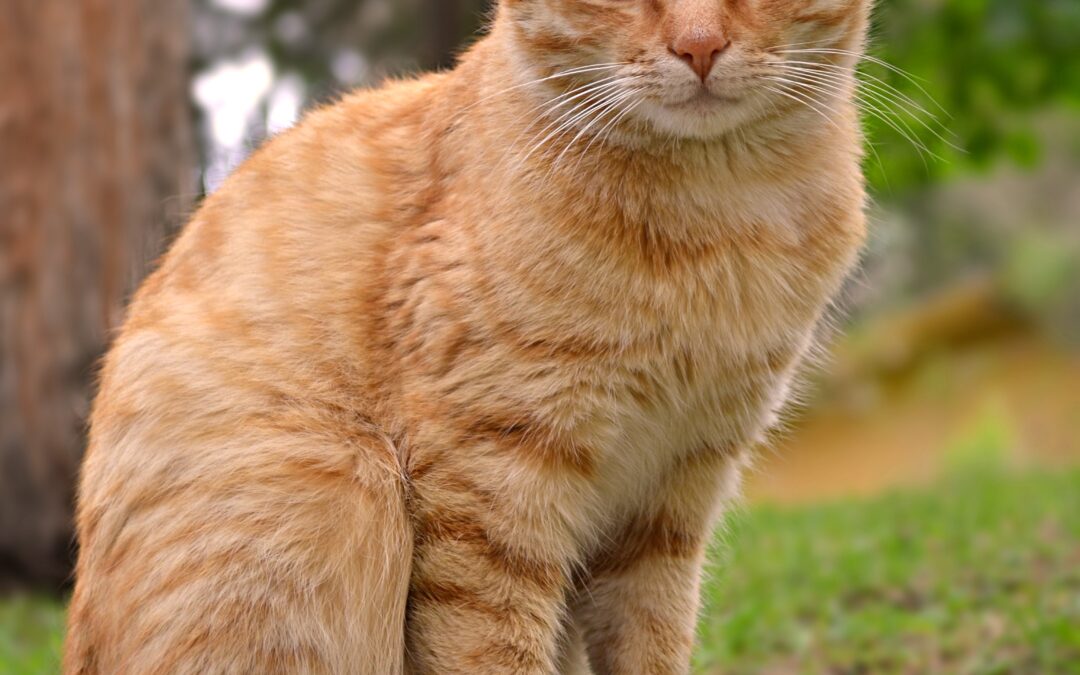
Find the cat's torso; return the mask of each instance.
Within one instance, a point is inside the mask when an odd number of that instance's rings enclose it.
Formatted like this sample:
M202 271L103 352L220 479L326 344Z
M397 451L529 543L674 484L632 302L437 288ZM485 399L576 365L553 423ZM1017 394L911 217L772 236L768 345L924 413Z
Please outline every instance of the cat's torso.
M594 519L579 526L586 541L640 507L672 467L699 453L729 454L737 464L775 420L798 366L811 346L827 303L850 266L862 236L861 184L823 166L780 177L761 169L754 184L736 182L722 148L702 150L708 171L676 166L667 186L645 191L625 190L608 176L555 185L556 198L542 184L507 201L501 197L512 181L549 180L528 174L528 167L506 168L500 152L461 171L447 170L449 190L470 191L476 201L429 215L398 240L386 262L395 280L383 295L382 342L390 350L388 383L401 426L423 463L428 452L471 454L470 439L484 441L488 434L552 440L547 451L588 465L587 509ZM627 153L623 173L664 171ZM465 426L447 448L446 427ZM502 166L507 175L491 175L490 165ZM469 429L479 416L485 429Z
M491 173L507 152L498 146L479 161L462 162L445 140L428 145L420 96L429 95L438 78L412 84L388 106L385 92L352 97L346 115L333 108L258 155L223 197L212 198L143 295L165 291L159 300L141 299L133 308L133 335L143 322L174 340L198 345L205 367L177 362L178 377L198 380L199 371L237 371L249 391L269 382L276 393L262 400L348 408L396 440L405 472L430 463L454 460L464 468L493 456L492 475L508 468L510 459L489 446L526 441L548 466L575 465L586 474L574 488L581 513L574 527L584 544L641 505L670 468L698 453L743 454L772 424L829 299L835 293L862 240L861 185L824 165L776 176L765 168L736 182L723 147L696 150L704 165L669 166L625 152L623 173L645 172L647 189L625 189L608 175L522 190L521 166ZM342 143L342 119L354 119L367 111L367 126L348 128L358 147ZM319 171L289 175L298 157ZM374 164L365 145L379 147L384 155ZM231 280L235 291L210 289ZM168 315L143 306L170 307Z

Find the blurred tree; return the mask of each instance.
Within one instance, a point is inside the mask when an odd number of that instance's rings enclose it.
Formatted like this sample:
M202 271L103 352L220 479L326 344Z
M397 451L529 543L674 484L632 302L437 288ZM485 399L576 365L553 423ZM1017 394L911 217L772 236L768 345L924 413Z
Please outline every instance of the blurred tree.
M223 58L234 57L254 47L266 49L280 74L296 73L309 85L309 99L321 100L357 84L376 84L387 76L451 66L457 53L480 28L494 0L267 0L261 10L248 14L239 14L226 10L215 0L193 0L196 23L194 34L196 70L200 70ZM365 68L360 71L342 67L350 55L359 55Z
M31 584L56 588L68 578L72 544L70 523L73 483L82 451L89 396L97 361L120 318L124 302L187 209L193 187L194 159L187 85L189 41L185 0L4 0L0 10L0 188L0 586Z
M429 6L427 14L427 33L428 53L425 58L431 66L437 68L447 68L453 66L455 56L463 41L463 37L468 36L476 27L471 20L477 15L475 11L477 3L466 0L441 0Z
M311 87L311 94L317 99L361 82L339 67L343 54L359 53L369 68L363 73L363 81L376 83L387 75L452 66L454 56L468 37L476 33L493 0L267 0L260 11L240 15L223 7L215 0L193 0L196 23L194 34L196 69L202 69L223 58L234 57L256 46L267 50L280 73L298 73Z

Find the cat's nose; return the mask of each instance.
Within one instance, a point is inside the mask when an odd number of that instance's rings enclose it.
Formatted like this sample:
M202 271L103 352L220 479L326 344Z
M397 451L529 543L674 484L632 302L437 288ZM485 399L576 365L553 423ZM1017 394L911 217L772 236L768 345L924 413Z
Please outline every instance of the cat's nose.
M718 57L731 46L731 40L721 32L699 28L695 28L684 32L675 39L670 46L670 51L690 66L704 83L712 69Z

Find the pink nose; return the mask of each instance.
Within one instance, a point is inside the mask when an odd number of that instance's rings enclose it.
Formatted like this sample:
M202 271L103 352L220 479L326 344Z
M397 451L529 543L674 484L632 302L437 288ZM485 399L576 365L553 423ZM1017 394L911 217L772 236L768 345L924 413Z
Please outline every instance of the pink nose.
M717 59L731 44L731 40L721 33L697 28L686 31L675 40L670 47L671 52L688 64L698 75L703 82L707 79Z

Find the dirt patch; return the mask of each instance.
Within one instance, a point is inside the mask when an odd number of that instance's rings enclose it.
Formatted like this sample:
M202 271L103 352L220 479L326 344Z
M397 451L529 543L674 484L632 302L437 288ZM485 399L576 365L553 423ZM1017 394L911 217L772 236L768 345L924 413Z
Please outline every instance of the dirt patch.
M1015 465L1054 466L1080 462L1080 354L1048 345L1033 337L1017 336L931 359L897 383L859 383L840 400L821 407L792 422L790 431L771 447L764 450L755 471L748 479L746 493L751 502L800 503L877 493L892 488L925 483L937 477L966 445L979 442L979 434L994 436L985 443L1007 446L1003 460Z

